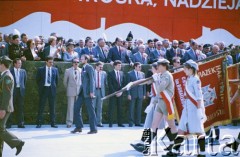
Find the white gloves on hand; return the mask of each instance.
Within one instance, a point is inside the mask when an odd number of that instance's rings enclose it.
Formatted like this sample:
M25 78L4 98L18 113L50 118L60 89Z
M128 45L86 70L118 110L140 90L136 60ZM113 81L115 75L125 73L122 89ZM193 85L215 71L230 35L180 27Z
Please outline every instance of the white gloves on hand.
M155 82L159 80L159 75L156 73L152 75L153 79Z

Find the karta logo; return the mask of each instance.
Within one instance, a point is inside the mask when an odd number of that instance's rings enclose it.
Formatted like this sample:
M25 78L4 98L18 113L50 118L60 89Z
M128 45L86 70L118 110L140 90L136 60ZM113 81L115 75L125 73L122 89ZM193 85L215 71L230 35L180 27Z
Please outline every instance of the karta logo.
M182 39L187 41L191 38L198 38L203 36L203 28L208 28L211 30L223 29L230 33L234 38L240 38L240 29L238 28L240 21L240 14L239 10L240 4L240 0L161 0L57 0L59 1L51 0L30 0L26 1L0 1L0 8L1 12L0 19L0 29L10 25L33 13L40 12L45 12L51 14L51 23L62 21L68 21L84 29L91 30L98 29L101 24L101 18L105 18L105 29L107 29L120 24L130 24L128 23L139 25L148 29L160 37L172 39ZM131 31L130 28L119 27L117 31ZM233 41L228 34L224 33L223 38L224 39ZM43 21L43 18L39 17L38 21ZM32 24L29 20L27 25ZM218 33L218 38L222 35ZM43 25L41 29L45 29Z

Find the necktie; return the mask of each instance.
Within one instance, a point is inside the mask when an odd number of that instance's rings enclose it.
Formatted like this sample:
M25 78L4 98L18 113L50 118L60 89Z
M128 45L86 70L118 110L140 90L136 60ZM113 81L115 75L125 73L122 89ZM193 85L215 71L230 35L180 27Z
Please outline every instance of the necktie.
M50 84L51 84L51 79L50 72L50 68L48 68L47 83Z
M84 66L82 69L82 74L85 70Z
M92 54L92 49L91 48L89 49L91 56Z
M98 70L98 83L97 87L100 88L100 75Z
M19 70L17 68L16 79L16 83L18 86L19 82Z
M142 54L142 59L143 63L145 63L145 59Z
M119 45L119 53L121 56L121 49Z
M104 57L105 60L106 58L105 54L102 48L100 48L102 53Z
M137 71L137 81L139 79L139 75Z
M75 70L75 79L77 82L77 70Z
M119 72L117 70L117 77L118 85L120 88L120 83Z
M154 85L152 83L151 87L153 96L156 96L156 92L154 88Z

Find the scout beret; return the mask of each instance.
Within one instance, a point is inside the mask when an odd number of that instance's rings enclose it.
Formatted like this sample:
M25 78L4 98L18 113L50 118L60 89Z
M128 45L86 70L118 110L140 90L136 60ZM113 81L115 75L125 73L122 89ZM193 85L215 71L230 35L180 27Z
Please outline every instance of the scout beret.
M165 63L169 64L170 62L166 59L159 59L157 62L157 64Z
M198 68L198 64L192 60L191 59L184 63L184 65L188 64L186 65L190 65L190 67L194 68L196 70L200 70Z

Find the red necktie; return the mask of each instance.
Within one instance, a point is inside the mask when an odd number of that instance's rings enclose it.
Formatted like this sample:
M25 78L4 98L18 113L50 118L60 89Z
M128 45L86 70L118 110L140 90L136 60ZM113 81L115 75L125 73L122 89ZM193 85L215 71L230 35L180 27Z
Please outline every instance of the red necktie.
M151 93L155 96L156 96L156 92L152 83L151 88L153 93Z
M99 70L98 72L98 88L100 88L100 76L99 78L100 74L99 76Z

